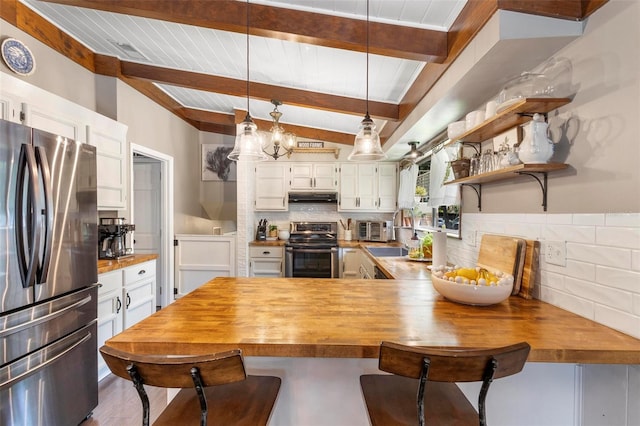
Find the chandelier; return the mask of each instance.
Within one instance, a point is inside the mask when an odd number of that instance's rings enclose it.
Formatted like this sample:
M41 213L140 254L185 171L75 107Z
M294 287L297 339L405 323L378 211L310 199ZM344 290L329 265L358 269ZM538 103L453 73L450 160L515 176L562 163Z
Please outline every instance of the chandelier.
M369 0L367 0L366 38L366 114L360 125L360 129L356 136L354 143L354 147L348 158L349 161L377 161L386 159L386 154L382 151L380 143L380 138L375 125L369 114L369 47Z
M272 98L271 102L274 106L274 110L270 114L273 120L273 124L270 130L271 132L271 142L273 145L273 153L270 153L264 150L262 151L276 160L285 155L289 158L292 153L296 142L296 135L291 132L286 132L279 123L282 113L278 110L278 106L282 105L281 101ZM284 149L284 153L280 154L280 148Z
M235 161L243 160L254 161L264 161L268 157L263 153L259 136L257 130L257 126L251 118L249 110L249 54L249 24L250 26L249 13L250 7L249 0L247 0L247 15L246 19L247 23L246 38L246 70L247 74L246 83L247 107L247 113L245 118L240 125L241 130L237 133L233 150L228 156L229 159Z

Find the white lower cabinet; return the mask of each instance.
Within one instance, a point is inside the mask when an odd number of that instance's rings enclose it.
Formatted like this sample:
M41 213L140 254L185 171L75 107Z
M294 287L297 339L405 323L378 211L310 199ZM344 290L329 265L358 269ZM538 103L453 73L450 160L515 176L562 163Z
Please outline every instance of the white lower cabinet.
M250 252L250 261L249 276L254 277L279 277L283 276L284 262L284 248L281 246L275 247L277 246L254 246L249 248Z
M98 336L97 340L98 350L109 339L129 327L147 317L155 312L156 261L152 260L125 268L98 275L101 286L98 291ZM98 379L100 380L108 374L109 370L98 352Z
M360 268L361 263L361 250L358 248L340 248L340 278L361 278L359 267Z
M375 265L373 261L370 257L363 252L360 257L360 263L359 270L360 278L367 279L373 279L375 276Z
M174 242L175 248L175 298L182 297L210 280L220 276L227 277L236 275L236 236L189 235L177 235Z

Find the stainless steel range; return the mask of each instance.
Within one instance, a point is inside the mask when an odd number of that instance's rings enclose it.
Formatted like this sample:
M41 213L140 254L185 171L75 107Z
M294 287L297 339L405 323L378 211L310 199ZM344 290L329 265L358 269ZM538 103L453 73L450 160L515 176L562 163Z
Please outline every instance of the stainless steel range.
M337 222L291 222L290 237L285 246L285 277L335 278L339 277L337 230Z

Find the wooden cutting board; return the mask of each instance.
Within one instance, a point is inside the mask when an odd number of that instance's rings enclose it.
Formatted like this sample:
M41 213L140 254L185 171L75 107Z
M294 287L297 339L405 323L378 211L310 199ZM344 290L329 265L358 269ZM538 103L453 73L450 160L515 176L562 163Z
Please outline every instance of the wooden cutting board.
M536 240L526 240L526 249L524 257L524 262L522 280L518 295L526 299L532 299L532 292L535 282L539 262L540 242Z
M477 265L489 269L499 270L510 274L514 276L514 288L512 294L518 294L520 291L522 278L524 270L526 243L524 239L514 237L486 234L482 236Z

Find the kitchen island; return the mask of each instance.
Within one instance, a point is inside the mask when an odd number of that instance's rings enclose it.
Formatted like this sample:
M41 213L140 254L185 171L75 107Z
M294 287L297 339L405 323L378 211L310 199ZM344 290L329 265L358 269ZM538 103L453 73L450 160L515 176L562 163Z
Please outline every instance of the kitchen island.
M573 377L576 364L640 364L640 340L616 331L543 302L513 297L497 305L486 307L467 306L447 301L434 290L429 280L373 280L237 278L218 277L109 340L107 345L139 353L194 354L212 353L240 347L253 374L276 374L284 379L272 424L337 425L367 424L366 412L361 399L358 380L360 374L377 371L378 346L382 340L422 345L441 345L463 347L482 347L504 345L526 340L531 346L530 361L519 379L497 381L490 392L489 413L495 403L501 409L502 403L491 399L494 394L515 398L518 415L527 412L527 404L531 405L531 413L545 411L544 416L553 416L552 424L566 424L573 414L574 383ZM521 379L544 380L543 391L534 384L522 385ZM492 424L513 424L514 419L508 417ZM551 424L539 416L529 424ZM542 374L536 363L546 366Z

